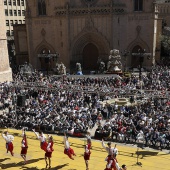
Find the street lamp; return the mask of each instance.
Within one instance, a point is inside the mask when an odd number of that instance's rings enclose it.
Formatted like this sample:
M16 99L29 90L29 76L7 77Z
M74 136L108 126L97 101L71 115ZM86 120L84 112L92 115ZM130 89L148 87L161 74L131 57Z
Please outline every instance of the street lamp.
M151 54L150 53L146 53L146 50L144 49L138 49L139 63L139 78L141 81L142 73L142 68L144 60L144 57L147 56L147 59L150 60L150 56Z
M40 58L44 58L46 63L47 63L47 74L48 76L49 68L49 64L51 58L52 60L52 58L57 60L59 56L59 52L58 54L57 52L52 54L50 50L48 50L47 54L44 49L41 54L38 54L39 59Z
M124 58L124 73L126 71L126 67L127 57L129 56L130 52L126 50L125 49L123 53L122 51L122 55Z

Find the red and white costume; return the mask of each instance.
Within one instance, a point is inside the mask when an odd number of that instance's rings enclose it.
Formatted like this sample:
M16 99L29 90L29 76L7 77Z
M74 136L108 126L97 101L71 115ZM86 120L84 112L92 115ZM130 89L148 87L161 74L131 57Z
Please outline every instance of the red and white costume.
M9 150L12 156L14 155L13 150L14 149L12 141L14 140L14 136L10 135L6 134L8 135L2 134L2 136L6 142L6 146L7 152L7 154Z
M116 158L116 156L118 153L118 149L114 147L115 148L111 147L111 148L105 146L104 140L103 142L102 140L102 145L105 150L107 151L108 155L105 159L105 161L107 161L106 169L104 170L110 170L114 169L115 170L119 170L120 168L118 162Z
M52 152L54 151L53 146L53 142L52 141L48 143L46 150L45 157L47 157L51 158L52 156Z
M68 141L66 136L64 136L64 146L65 150L64 148L64 154L68 155L69 158L72 158L72 155L75 155L74 151L70 146L69 141Z
M85 148L84 156L84 160L89 160L90 158L91 150L90 152L91 144L90 143L86 145Z
M38 133L34 131L35 135L36 134L38 140L39 138L40 144L40 148L46 152L47 147L46 136L42 133L41 135Z
M27 153L28 146L26 134L23 132L22 134L23 138L21 142L21 155L26 155Z

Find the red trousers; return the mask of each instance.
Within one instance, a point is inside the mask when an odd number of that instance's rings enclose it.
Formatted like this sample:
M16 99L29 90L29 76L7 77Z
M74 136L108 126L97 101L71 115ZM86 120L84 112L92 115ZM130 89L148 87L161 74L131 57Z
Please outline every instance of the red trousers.
M47 142L43 141L45 142L41 142L41 149L45 151L46 153L47 148L47 144L48 146Z
M13 157L13 143L11 142L7 143L6 144L7 154L8 152L9 150L10 152Z
M71 148L67 149L65 149L64 152L64 154L68 155L69 159L70 157L71 159L72 155L75 155L74 150Z

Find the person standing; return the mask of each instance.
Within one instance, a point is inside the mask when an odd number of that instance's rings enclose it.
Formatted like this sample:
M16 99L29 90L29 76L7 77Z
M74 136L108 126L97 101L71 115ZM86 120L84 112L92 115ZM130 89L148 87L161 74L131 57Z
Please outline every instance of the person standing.
M89 170L89 166L88 162L90 159L91 150L90 152L91 146L91 140L87 138L87 144L85 146L84 158L86 166L86 170Z
M33 131L35 134L37 138L38 140L39 138L40 144L40 148L46 152L47 145L46 138L47 137L43 134L44 133L40 131L39 133L35 132L35 129L33 129Z
M8 150L10 152L12 156L14 156L13 149L14 149L12 141L14 140L14 136L8 134L8 131L3 131L1 135L2 135L2 136L6 142L6 146L7 152L8 154Z
M75 154L73 149L71 148L69 143L68 138L64 132L64 154L68 155L69 158L73 160L74 160L74 157L72 157L77 155Z
M120 168L118 162L116 158L116 156L118 153L118 149L116 148L116 144L114 148L111 146L111 142L108 142L107 145L109 146L105 146L104 140L102 138L102 144L103 148L107 151L108 155L105 160L106 162L107 160L107 164L105 170L112 170L112 169L116 170L120 170Z
M48 167L49 164L49 170L51 167L51 162L52 152L54 151L53 146L53 137L51 136L49 136L48 140L48 144L46 150L45 156L46 168ZM47 161L48 158L48 163Z
M28 148L27 137L25 131L25 129L23 129L22 132L22 138L23 136L21 143L21 153L20 154L21 156L24 160L24 164L26 164L26 160L27 162L26 157L26 156Z

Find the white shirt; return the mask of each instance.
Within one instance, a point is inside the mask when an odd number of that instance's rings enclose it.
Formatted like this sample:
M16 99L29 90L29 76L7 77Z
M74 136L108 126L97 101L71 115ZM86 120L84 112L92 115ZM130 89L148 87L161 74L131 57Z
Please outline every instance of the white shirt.
M14 140L14 136L10 135L1 134L3 135L1 136L5 139L6 143L12 142Z
M69 149L70 147L69 141L68 141L66 136L64 136L64 145L65 149Z
M38 138L40 142L45 142L46 141L46 137L42 132L42 135L40 135L36 132L33 132L36 134L37 138L37 140Z

